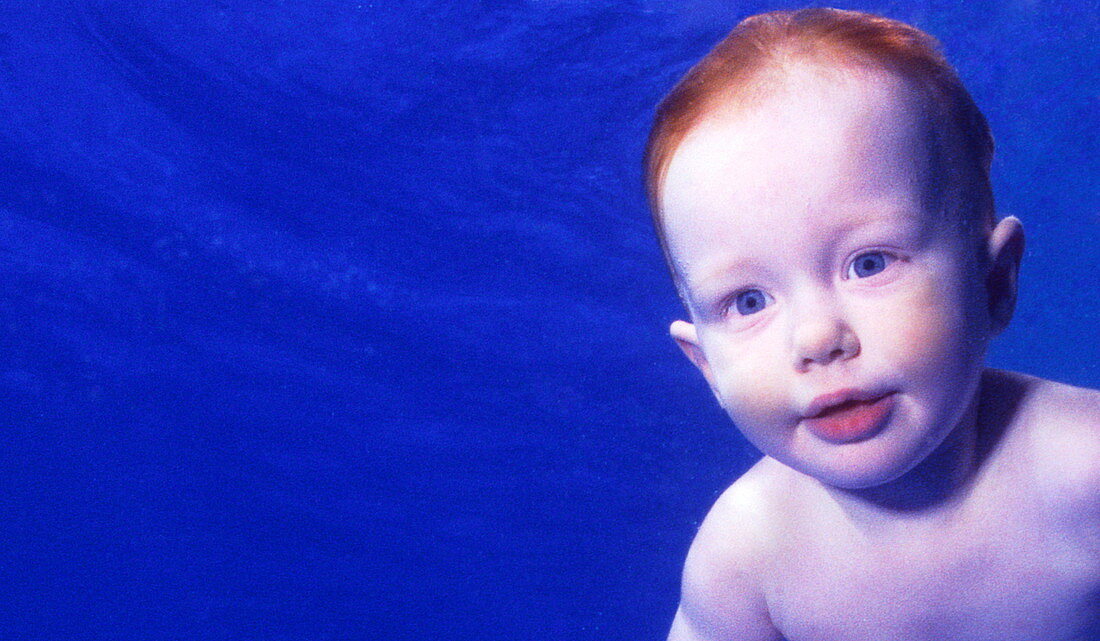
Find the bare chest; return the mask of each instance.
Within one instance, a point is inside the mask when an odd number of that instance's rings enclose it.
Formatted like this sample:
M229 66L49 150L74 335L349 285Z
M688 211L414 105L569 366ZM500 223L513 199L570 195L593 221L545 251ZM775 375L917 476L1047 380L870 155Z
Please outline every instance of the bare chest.
M1082 545L1077 531L1052 523L1047 514L1036 508L1006 512L979 511L975 518L946 530L921 528L877 538L855 528L823 537L800 537L776 565L767 591L773 619L790 641L938 639L1011 641L1015 640L1100 639L1100 557L1092 547Z

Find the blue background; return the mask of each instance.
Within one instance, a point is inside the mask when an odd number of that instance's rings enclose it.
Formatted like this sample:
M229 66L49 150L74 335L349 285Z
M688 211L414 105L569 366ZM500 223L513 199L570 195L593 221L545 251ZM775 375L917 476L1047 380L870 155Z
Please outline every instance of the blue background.
M13 0L0 5L0 312L0 636L11 638L138 639L662 639L676 604L680 565L695 528L715 495L756 459L665 332L680 311L651 233L641 187L640 156L654 105L680 74L744 15L796 3L691 1L279 2L192 0ZM1080 385L1099 387L1097 137L1100 4L1033 0L956 3L942 1L845 3L911 22L939 37L992 124L999 146L994 169L999 208L1023 218L1029 235L1019 315L993 349L992 364Z

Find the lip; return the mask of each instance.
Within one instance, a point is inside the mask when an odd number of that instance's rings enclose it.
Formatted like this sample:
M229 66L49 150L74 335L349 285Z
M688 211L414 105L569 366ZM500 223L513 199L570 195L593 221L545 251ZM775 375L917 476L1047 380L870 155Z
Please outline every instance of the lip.
M879 392L855 389L846 389L819 396L812 401L804 414L803 421L807 429L820 438L835 443L847 443L866 439L878 433L888 420L895 406L895 396L893 392Z

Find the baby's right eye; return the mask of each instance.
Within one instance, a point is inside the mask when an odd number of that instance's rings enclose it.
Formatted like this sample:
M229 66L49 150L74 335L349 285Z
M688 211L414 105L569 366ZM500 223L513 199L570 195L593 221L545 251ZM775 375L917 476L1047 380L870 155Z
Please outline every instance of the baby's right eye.
M748 289L736 294L733 300L733 307L740 315L745 316L757 313L766 307L771 301L770 296L758 289Z

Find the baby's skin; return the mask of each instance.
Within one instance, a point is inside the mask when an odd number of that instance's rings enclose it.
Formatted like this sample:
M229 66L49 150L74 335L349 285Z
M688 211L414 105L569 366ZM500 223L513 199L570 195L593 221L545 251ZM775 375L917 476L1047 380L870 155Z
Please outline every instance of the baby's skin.
M673 155L662 185L661 202L668 245L692 319L673 323L670 334L704 376L718 401L764 458L724 493L707 516L687 556L681 600L669 641L1014 640L1100 639L1100 393L985 367L986 344L1011 318L1024 235L1015 217L984 225L963 220L965 190L934 148L945 143L911 86L885 72L832 70L802 62L784 71L783 83L753 104L716 110L690 131Z
M1062 639L1100 639L1097 597L1100 583L1100 406L1096 393L1024 376L991 370L984 376L978 413L983 419L975 441L949 442L936 455L970 458L975 464L961 484L932 488L950 496L917 497L911 505L888 508L850 501L839 491L765 457L721 496L707 517L692 546L685 569L682 601L669 640L784 639L791 641L929 640L1050 641Z

